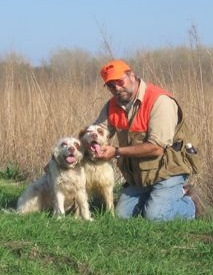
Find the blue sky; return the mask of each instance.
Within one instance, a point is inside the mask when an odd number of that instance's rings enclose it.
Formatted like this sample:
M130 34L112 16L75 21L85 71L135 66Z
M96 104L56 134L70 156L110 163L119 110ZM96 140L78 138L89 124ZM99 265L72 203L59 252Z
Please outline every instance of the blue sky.
M58 49L66 48L70 49L79 48L90 52L96 54L103 50L103 37L107 39L110 43L114 56L121 57L127 53L131 53L138 49L150 49L168 46L184 45L189 43L188 31L192 24L196 26L201 43L207 46L213 46L213 37L212 33L213 23L213 0L102 0L0 0L0 59L12 51L19 53L25 57L33 64L38 65L43 59L48 60L52 53L57 52Z

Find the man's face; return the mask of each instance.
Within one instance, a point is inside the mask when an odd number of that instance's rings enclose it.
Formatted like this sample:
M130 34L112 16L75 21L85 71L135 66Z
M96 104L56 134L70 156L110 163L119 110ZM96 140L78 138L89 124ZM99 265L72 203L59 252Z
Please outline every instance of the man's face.
M106 83L106 85L108 89L116 99L119 104L125 105L127 104L134 98L135 94L135 78L130 74L131 75L124 74L122 78L120 79L110 81Z

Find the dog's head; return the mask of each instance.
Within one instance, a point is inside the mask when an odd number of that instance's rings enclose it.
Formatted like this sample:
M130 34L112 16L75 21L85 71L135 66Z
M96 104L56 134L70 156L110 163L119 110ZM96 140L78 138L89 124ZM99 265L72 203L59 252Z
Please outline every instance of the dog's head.
M86 154L90 156L91 158L95 158L100 152L102 146L104 145L108 145L109 143L109 134L108 130L98 125L91 125L87 127L79 133L79 137L81 141L84 148Z
M83 156L83 148L82 148L80 140L76 138L72 137L67 137L59 139L56 145L53 150L53 156L56 161L61 168L74 168L78 162L79 163L82 160Z

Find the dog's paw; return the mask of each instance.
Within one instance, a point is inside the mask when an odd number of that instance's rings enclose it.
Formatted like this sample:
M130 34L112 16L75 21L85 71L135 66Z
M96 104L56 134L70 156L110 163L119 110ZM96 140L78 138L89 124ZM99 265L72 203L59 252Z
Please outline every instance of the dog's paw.
M61 220L65 218L65 214L59 213L61 214L54 214L54 216L57 220Z

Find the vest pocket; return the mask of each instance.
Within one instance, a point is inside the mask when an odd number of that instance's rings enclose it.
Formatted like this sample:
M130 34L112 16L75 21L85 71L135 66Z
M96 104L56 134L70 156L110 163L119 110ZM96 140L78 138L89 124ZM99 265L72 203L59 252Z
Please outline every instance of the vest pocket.
M156 181L158 177L159 167L160 159L163 157L156 157L158 158L150 159L144 159L144 162L142 159L139 163L139 168L141 172L141 177L142 185L144 186L153 185Z
M191 164L189 162L186 157L185 151L183 147L181 151L177 151L172 147L170 147L165 150L164 155L162 159L161 167L159 171L159 177L162 179L166 179L172 176L180 175L183 174L190 175L192 172Z

